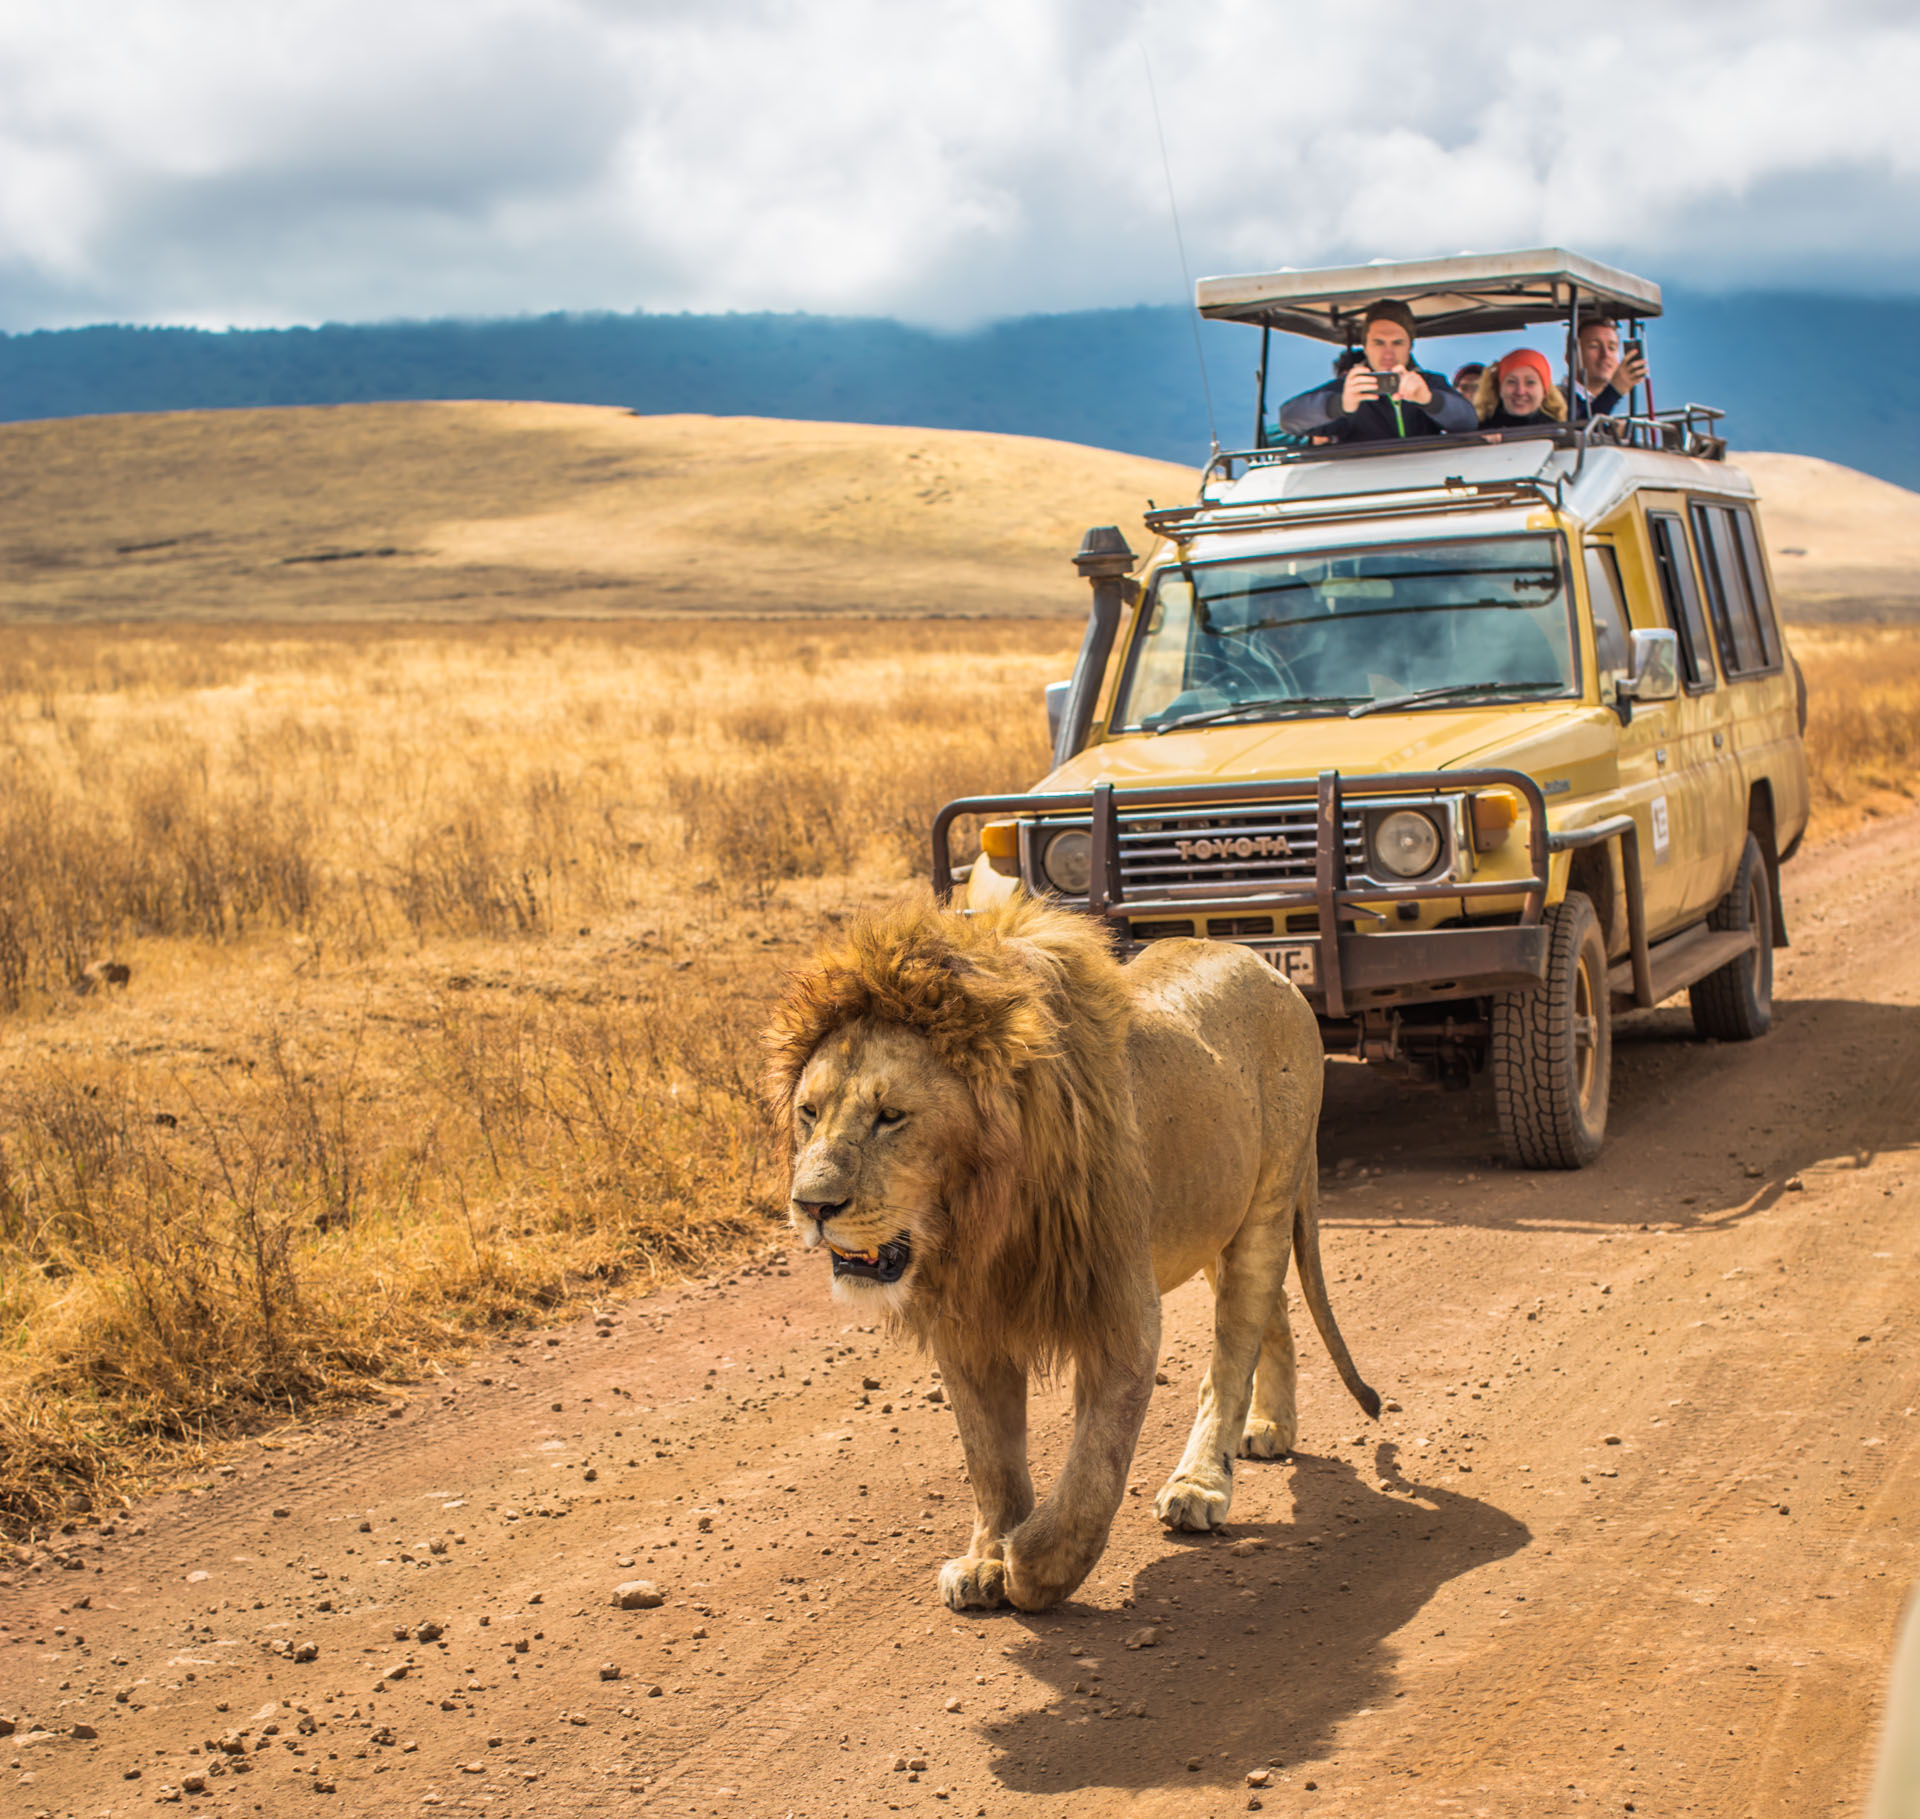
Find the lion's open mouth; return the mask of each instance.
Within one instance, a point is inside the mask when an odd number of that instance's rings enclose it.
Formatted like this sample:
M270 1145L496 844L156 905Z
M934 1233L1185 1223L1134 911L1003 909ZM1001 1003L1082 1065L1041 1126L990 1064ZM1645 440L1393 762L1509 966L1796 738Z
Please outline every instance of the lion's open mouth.
M854 1277L889 1284L899 1281L912 1258L909 1238L904 1233L892 1241L883 1243L875 1251L847 1252L829 1243L832 1260L832 1273L835 1278Z

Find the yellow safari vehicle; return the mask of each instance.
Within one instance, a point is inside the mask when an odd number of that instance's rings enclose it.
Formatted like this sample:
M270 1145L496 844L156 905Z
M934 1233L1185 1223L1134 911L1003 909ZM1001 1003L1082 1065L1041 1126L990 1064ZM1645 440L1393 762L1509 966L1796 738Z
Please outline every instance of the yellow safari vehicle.
M1525 1167L1582 1167L1600 1152L1608 1111L1612 1013L1688 990L1696 1030L1724 1041L1760 1037L1771 1021L1772 948L1786 943L1777 876L1805 829L1804 693L1777 622L1754 488L1726 459L1711 409L1655 410L1644 386L1621 416L1533 428L1282 449L1266 445L1264 395L1254 450L1214 456L1194 504L1144 515L1156 543L1142 564L1112 526L1090 530L1075 563L1092 584L1092 610L1073 681L1054 690L1055 768L1030 794L950 802L934 823L934 888L977 908L1024 886L1104 919L1123 954L1172 936L1230 940L1260 951L1315 1004L1328 1049L1460 1087L1489 1069L1506 1151ZM1401 299L1419 320L1420 337L1564 324L1570 385L1579 325L1600 315L1638 330L1661 311L1656 285L1571 254L1547 251L1201 281L1200 311L1261 326L1263 394L1267 335L1279 329L1351 346L1373 299ZM977 831L979 859L956 867L952 837L962 820Z

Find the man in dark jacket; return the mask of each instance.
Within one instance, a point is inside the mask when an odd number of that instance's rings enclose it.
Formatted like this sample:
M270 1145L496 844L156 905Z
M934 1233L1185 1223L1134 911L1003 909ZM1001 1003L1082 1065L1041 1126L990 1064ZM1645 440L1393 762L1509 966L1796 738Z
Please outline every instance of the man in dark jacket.
M1282 407L1280 422L1283 432L1324 437L1342 443L1432 436L1477 429L1475 408L1440 376L1411 364L1416 321L1405 303L1384 299L1369 307L1363 320L1363 358L1348 369L1344 377L1293 398Z
M1591 320L1581 325L1578 341L1580 369L1572 405L1573 421L1582 421L1593 415L1610 415L1635 387L1647 382L1648 366L1639 352L1624 353L1616 324L1602 320Z

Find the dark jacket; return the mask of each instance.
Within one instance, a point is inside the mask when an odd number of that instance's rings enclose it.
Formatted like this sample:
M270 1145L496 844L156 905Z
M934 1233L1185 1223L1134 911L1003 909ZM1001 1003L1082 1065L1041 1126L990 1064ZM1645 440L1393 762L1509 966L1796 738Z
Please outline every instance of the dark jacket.
M1282 430L1291 434L1320 434L1342 443L1431 436L1472 431L1478 426L1473 406L1440 375L1425 369L1417 369L1433 393L1430 405L1422 406L1401 400L1369 399L1351 413L1343 413L1341 404L1344 376L1292 398L1283 405L1279 421Z
M1558 427L1562 421L1542 410L1524 415L1519 415L1509 412L1503 404L1497 404L1492 413L1478 426L1485 430L1515 428Z
M1610 382L1590 397L1583 389L1577 387L1569 402L1572 420L1576 422L1584 421L1593 415L1610 415L1626 397Z

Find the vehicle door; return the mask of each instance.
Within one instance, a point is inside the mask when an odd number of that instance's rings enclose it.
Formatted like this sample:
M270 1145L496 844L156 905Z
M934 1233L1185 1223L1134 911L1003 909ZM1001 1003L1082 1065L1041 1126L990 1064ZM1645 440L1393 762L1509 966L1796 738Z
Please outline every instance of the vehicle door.
M1672 754L1675 704L1668 700L1633 705L1632 718L1619 730L1620 810L1632 815L1640 831L1640 869L1649 929L1677 925L1686 895L1682 870L1675 861L1668 787L1659 753ZM1629 626L1656 622L1644 578L1637 575L1631 524L1603 524L1586 539L1586 594L1594 622L1594 662L1601 675L1627 672ZM1626 919L1622 913L1614 921L1616 955L1626 952ZM1640 610L1636 618L1630 574L1640 581ZM1624 888L1624 871L1614 872Z
M1663 787L1652 805L1650 853L1654 870L1668 869L1671 877L1649 899L1660 904L1660 914L1649 918L1649 933L1655 939L1697 920L1724 893L1745 823L1744 798L1729 736L1730 710L1725 702L1683 498L1678 495L1642 494L1647 556L1655 583L1649 605L1658 607L1653 623L1674 629L1679 643L1681 690L1663 717L1668 736L1654 745L1655 766Z
M1773 811L1781 827L1798 827L1802 814L1804 764L1798 760L1798 720L1794 684L1787 668L1752 507L1747 501L1692 497L1689 515L1726 689L1726 730L1745 810L1756 785L1765 782L1773 792Z

